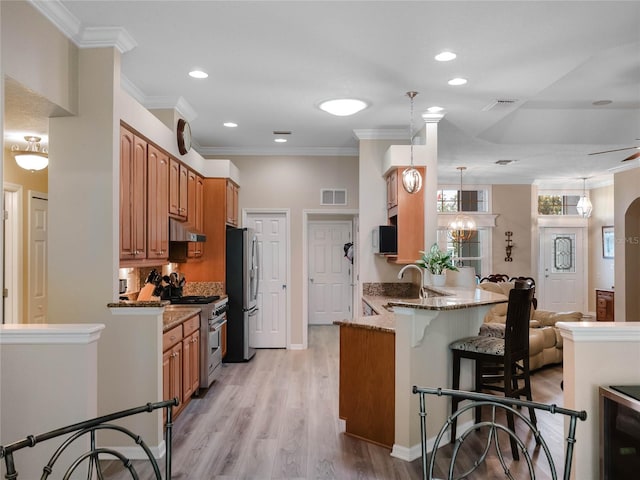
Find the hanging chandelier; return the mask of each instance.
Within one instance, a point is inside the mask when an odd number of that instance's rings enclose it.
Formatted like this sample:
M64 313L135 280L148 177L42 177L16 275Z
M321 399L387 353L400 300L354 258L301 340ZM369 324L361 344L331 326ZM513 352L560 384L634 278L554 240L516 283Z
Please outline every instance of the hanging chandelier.
M583 192L582 196L578 202L576 208L578 213L581 217L586 218L590 217L593 210L592 204L589 198L586 194L586 178L582 178L583 180Z
M414 168L413 157L413 111L414 99L418 92L410 91L405 94L410 98L410 122L409 129L410 151L410 166L403 171L402 176L402 182L404 190L410 194L418 193L422 187L422 177L419 171Z
M470 216L466 215L462 212L462 206L461 199L463 190L462 179L462 174L466 167L456 167L460 172L460 189L457 198L457 208L458 212L454 219L449 222L447 229L452 240L458 244L458 250L459 250L462 242L469 240L477 229L476 223Z
M41 148L40 142L42 138L35 136L25 136L24 138L27 143L26 148L21 148L17 145L13 145L11 148L15 161L21 168L33 171L42 170L48 166L48 153L46 148Z

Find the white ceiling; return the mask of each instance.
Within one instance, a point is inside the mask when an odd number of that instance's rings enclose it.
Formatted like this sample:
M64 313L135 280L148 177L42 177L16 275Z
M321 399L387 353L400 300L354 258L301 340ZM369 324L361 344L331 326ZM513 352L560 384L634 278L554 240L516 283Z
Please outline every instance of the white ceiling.
M640 161L621 163L633 150L588 157L590 152L640 145L640 79L640 1L443 2L427 1L75 1L33 2L43 12L52 12L51 3L64 7L62 11L77 33L93 27L123 27L137 45L122 56L122 70L128 88L146 107L182 107L190 121L196 149L203 155L262 154L341 154L358 152L355 130L407 139L409 119L408 90L417 90L414 124L421 123L420 114L433 105L443 106L447 112L439 127L439 182L458 183L457 165L466 165L465 183L569 183L581 187L580 177L596 177ZM316 107L321 100L337 97L358 97L371 103L369 108L351 117L332 117ZM434 55L443 50L456 51L458 59L447 63L435 62ZM288 144L273 143L273 130L292 130ZM186 74L196 66L210 73L207 80L194 80ZM451 88L446 81L458 75L468 79L468 85ZM517 99L513 105L484 110L498 99ZM238 129L223 128L224 121L238 122ZM517 160L508 166L494 165L500 159ZM608 106L593 106L596 100L612 100Z

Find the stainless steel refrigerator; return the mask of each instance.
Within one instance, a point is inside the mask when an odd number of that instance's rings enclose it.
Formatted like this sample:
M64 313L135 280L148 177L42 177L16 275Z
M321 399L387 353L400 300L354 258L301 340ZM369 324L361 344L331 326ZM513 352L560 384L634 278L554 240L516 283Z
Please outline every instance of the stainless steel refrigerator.
M227 351L224 362L241 362L250 360L255 353L255 349L251 347L250 326L257 314L257 299L259 283L259 269L258 246L257 238L253 229L247 228L229 228L226 232L226 292L229 298L227 316Z

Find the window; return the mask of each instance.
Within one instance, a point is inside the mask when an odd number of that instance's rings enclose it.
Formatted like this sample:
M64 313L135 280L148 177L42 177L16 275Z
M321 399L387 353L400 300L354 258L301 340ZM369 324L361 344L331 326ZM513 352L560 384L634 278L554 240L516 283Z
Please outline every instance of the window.
M488 250L488 236L490 232L488 228L480 228L472 234L469 240L463 241L460 245L452 240L447 230L443 229L438 230L437 234L438 244L440 248L452 254L456 266L469 266L474 267L476 274L483 276L487 272L483 272L483 263L488 266L489 253Z
M576 207L581 196L579 195L541 194L538 197L538 215L578 215Z
M487 190L463 190L461 200L461 210L468 212L488 212ZM437 211L443 213L458 212L458 197L460 190L456 189L442 189L437 191Z
M484 272L482 267L490 268L490 228L479 226L469 239L458 244L452 240L447 230L441 226L437 233L437 242L440 248L451 253L456 266L470 266L474 268L477 275L483 276L492 272ZM460 200L461 212L490 213L490 187L473 185L476 190L467 190L463 188ZM460 192L459 187L447 185L439 188L437 192L437 213L450 214L458 212L458 196Z

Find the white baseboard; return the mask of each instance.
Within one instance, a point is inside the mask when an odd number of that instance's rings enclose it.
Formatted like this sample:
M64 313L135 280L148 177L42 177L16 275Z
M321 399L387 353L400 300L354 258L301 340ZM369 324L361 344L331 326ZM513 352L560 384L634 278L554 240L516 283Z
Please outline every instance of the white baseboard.
M391 452L391 456L405 461L410 462L421 457L422 453L421 443L414 445L409 448L395 444L394 444ZM471 419L469 421L459 424L457 429L458 437L460 433L465 431L475 423ZM427 438L427 451L428 453L432 451L437 435ZM447 430L444 435L440 447L450 442L450 430Z
M136 445L137 446L128 446L124 447L120 446L104 446L100 448L106 448L120 452L126 457L133 460L147 460L148 458L144 451L141 447ZM166 445L163 439L160 444L155 446L148 446L153 456L156 460L164 458L166 451Z
M292 350L306 350L306 348L304 344L290 344L289 349Z

